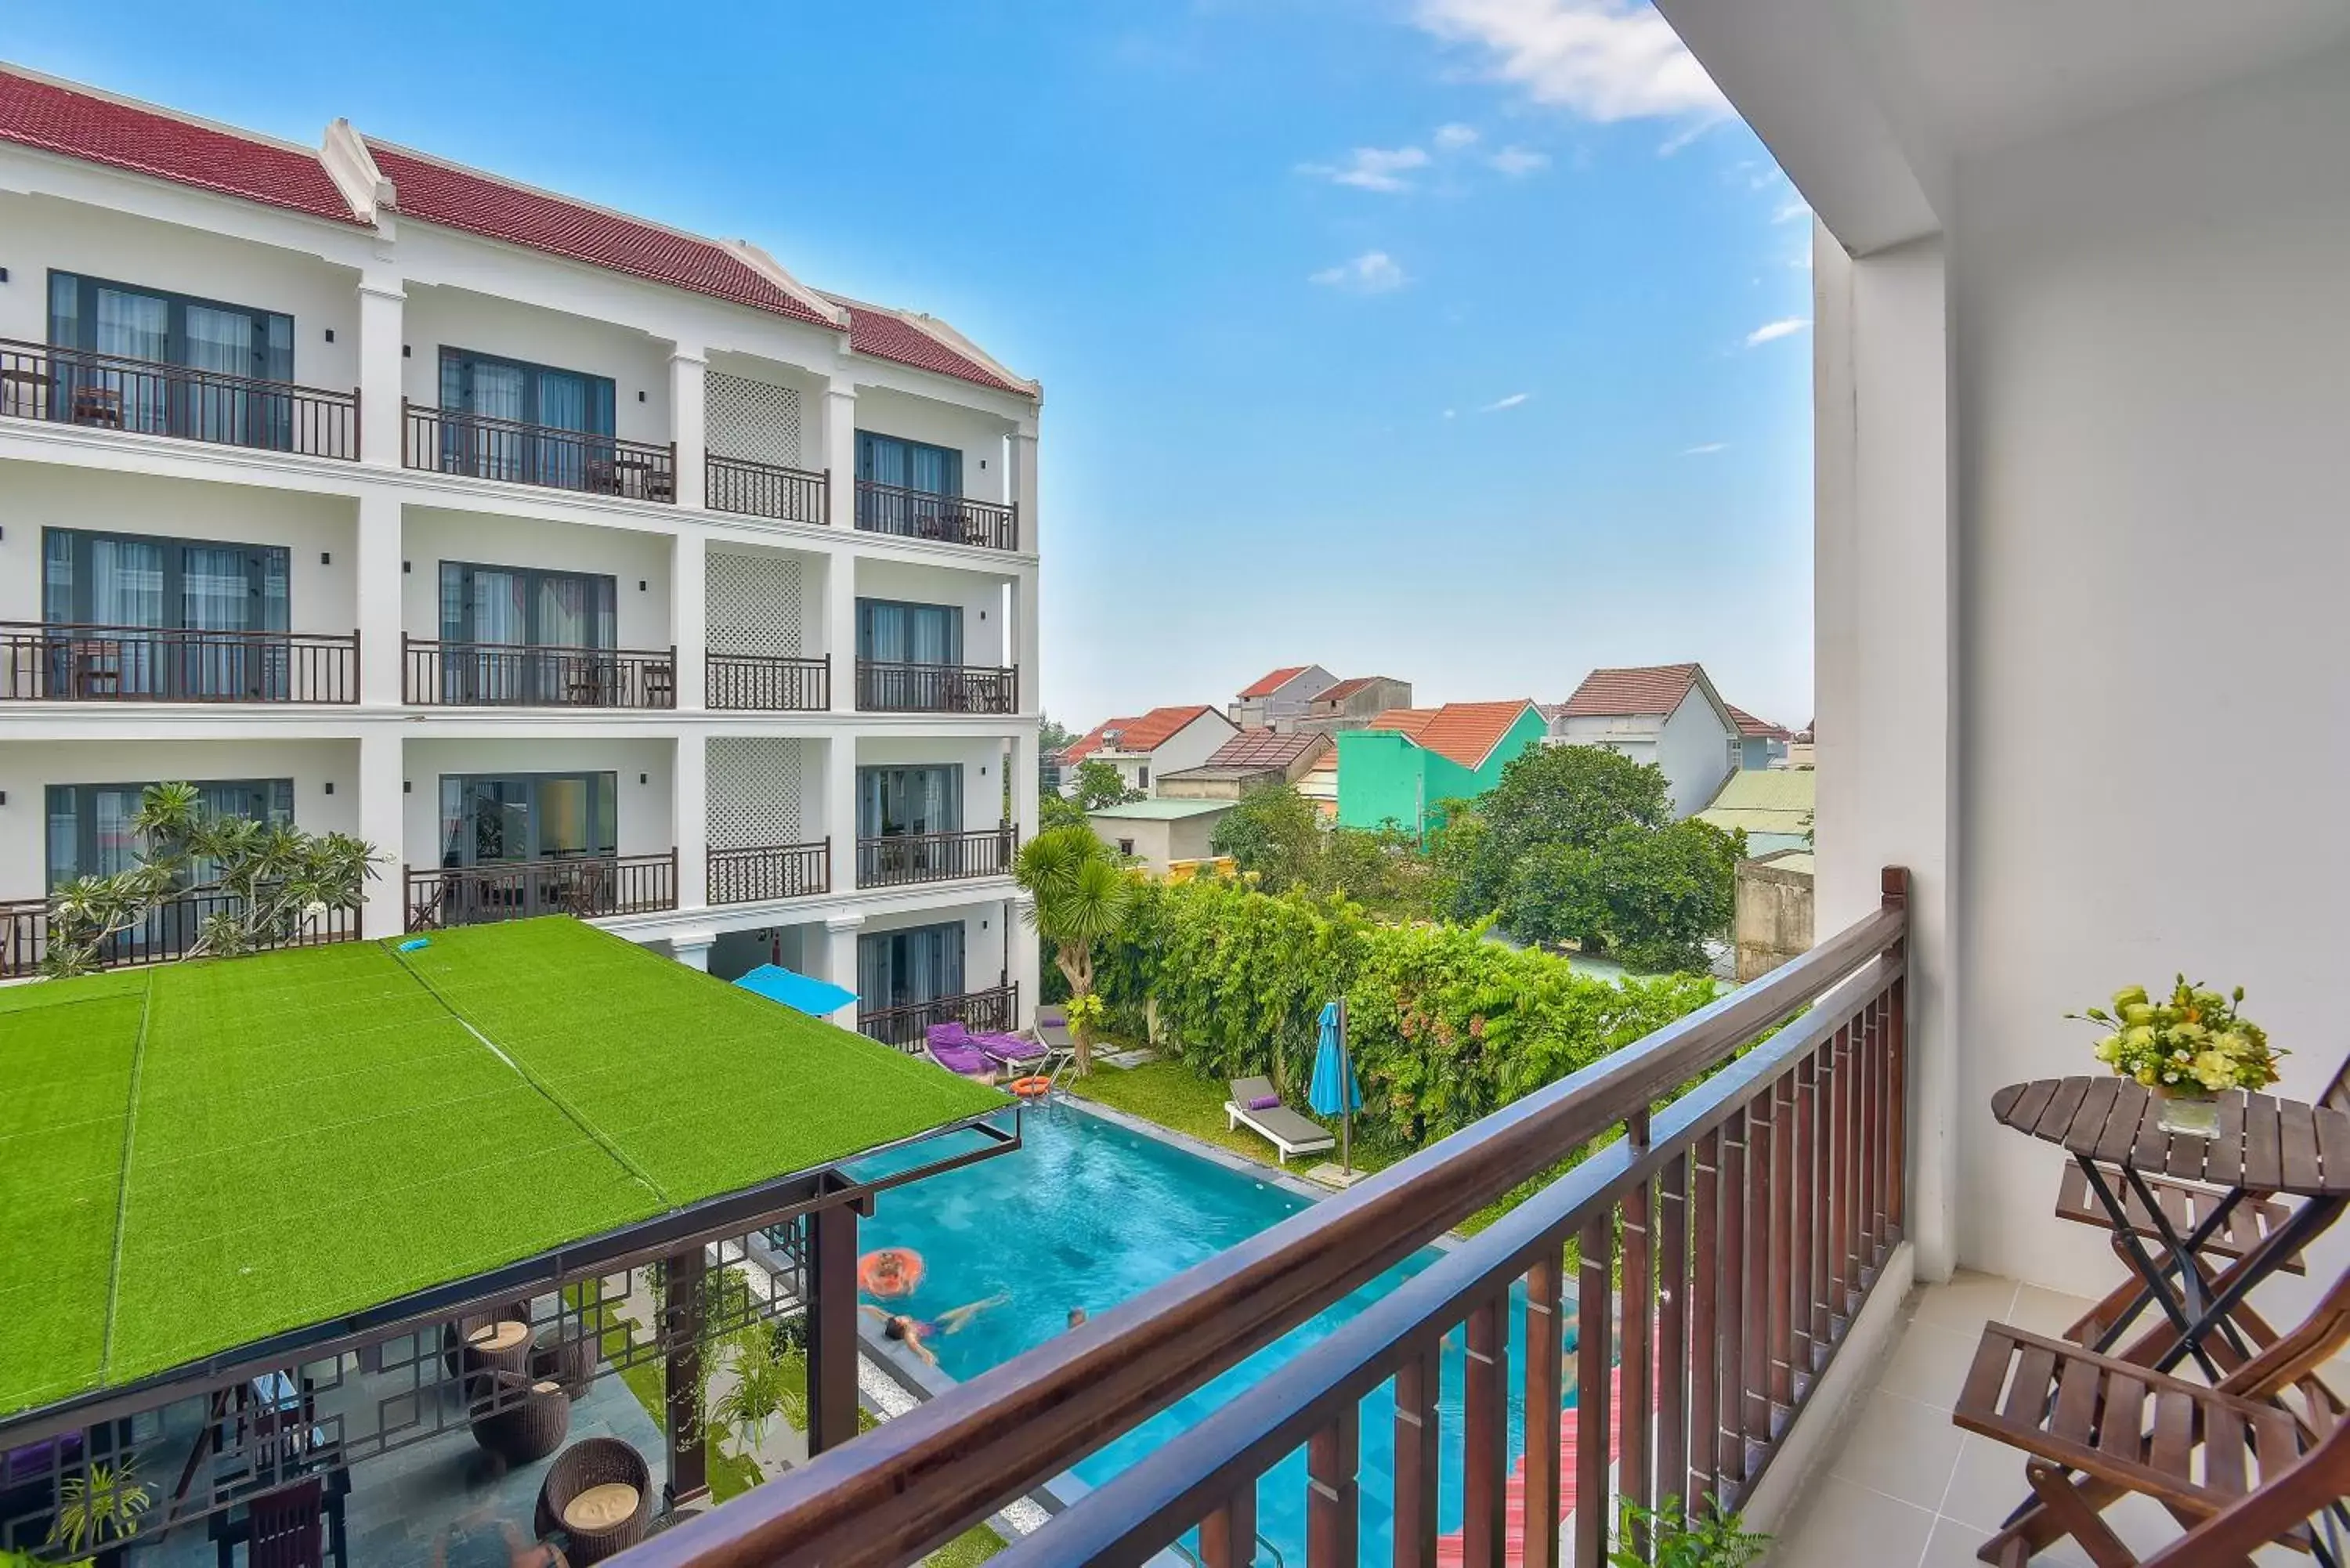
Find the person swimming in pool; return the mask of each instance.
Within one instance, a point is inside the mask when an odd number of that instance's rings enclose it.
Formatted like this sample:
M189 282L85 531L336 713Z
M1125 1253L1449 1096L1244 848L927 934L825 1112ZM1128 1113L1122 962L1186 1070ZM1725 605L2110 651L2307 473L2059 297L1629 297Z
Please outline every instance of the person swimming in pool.
M926 1342L932 1337L957 1333L980 1313L1007 1303L1008 1293L1001 1294L949 1310L935 1319L920 1319L905 1314L890 1313L868 1303L860 1303L860 1311L870 1314L880 1322L886 1337L901 1342L931 1366L938 1366L937 1357Z

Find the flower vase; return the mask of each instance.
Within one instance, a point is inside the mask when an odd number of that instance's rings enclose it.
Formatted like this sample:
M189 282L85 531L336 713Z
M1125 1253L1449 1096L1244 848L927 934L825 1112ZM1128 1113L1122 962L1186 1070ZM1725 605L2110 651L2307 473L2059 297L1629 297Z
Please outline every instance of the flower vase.
M2154 1089L2158 1104L2158 1125L2168 1133L2210 1139L2219 1137L2219 1105L2216 1096L2207 1092L2188 1091L2158 1086Z

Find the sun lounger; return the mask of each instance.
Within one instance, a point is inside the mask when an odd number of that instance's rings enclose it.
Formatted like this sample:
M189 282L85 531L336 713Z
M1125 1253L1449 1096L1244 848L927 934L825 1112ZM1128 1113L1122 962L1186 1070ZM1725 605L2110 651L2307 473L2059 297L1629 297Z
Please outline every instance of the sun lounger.
M1017 1034L989 1032L972 1032L967 1040L1008 1073L1020 1074L1030 1068L1041 1069L1047 1064L1050 1054L1048 1047Z
M973 1040L960 1021L928 1026L925 1033L925 1049L932 1060L948 1071L985 1083L992 1083L998 1074L996 1064Z
M1336 1139L1321 1126L1277 1103L1259 1109L1256 1103L1275 1098L1275 1092L1268 1078L1254 1077L1229 1082L1232 1097L1227 1103L1228 1126L1235 1129L1244 1125L1274 1145L1280 1164L1295 1155L1326 1151L1335 1147Z

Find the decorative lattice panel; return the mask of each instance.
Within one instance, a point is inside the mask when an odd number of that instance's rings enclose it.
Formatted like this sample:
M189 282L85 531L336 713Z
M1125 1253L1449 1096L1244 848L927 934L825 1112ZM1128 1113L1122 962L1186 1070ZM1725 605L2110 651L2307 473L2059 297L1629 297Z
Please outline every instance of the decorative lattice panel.
M804 587L800 556L786 554L732 555L712 551L706 560L707 646L713 652L785 657L801 657Z
M759 736L720 736L707 742L707 843L712 849L730 849L806 843L822 835L803 831L803 742L795 739Z
M796 389L712 372L706 375L705 389L708 451L715 454L796 468L807 466L803 451L802 396Z

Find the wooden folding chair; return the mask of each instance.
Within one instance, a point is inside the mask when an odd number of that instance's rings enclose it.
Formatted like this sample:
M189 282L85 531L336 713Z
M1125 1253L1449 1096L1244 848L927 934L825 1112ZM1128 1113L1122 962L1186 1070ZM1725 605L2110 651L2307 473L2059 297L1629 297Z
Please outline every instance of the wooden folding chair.
M2339 1449L2343 1407L2315 1371L2350 1339L2350 1271L2345 1271L2309 1317L2210 1387L2156 1373L2138 1361L2104 1355L2003 1324L1988 1324L1952 1417L1955 1424L2027 1452L2026 1476L2038 1501L1982 1548L1984 1562L2017 1565L2063 1535L2071 1535L2100 1568L2128 1568L2137 1562L2099 1515L2125 1492L2150 1495L2190 1528L2219 1516L2240 1500L2294 1471L2309 1455ZM2303 1551L2313 1544L2305 1520L2338 1494L2326 1494L2269 1538Z

